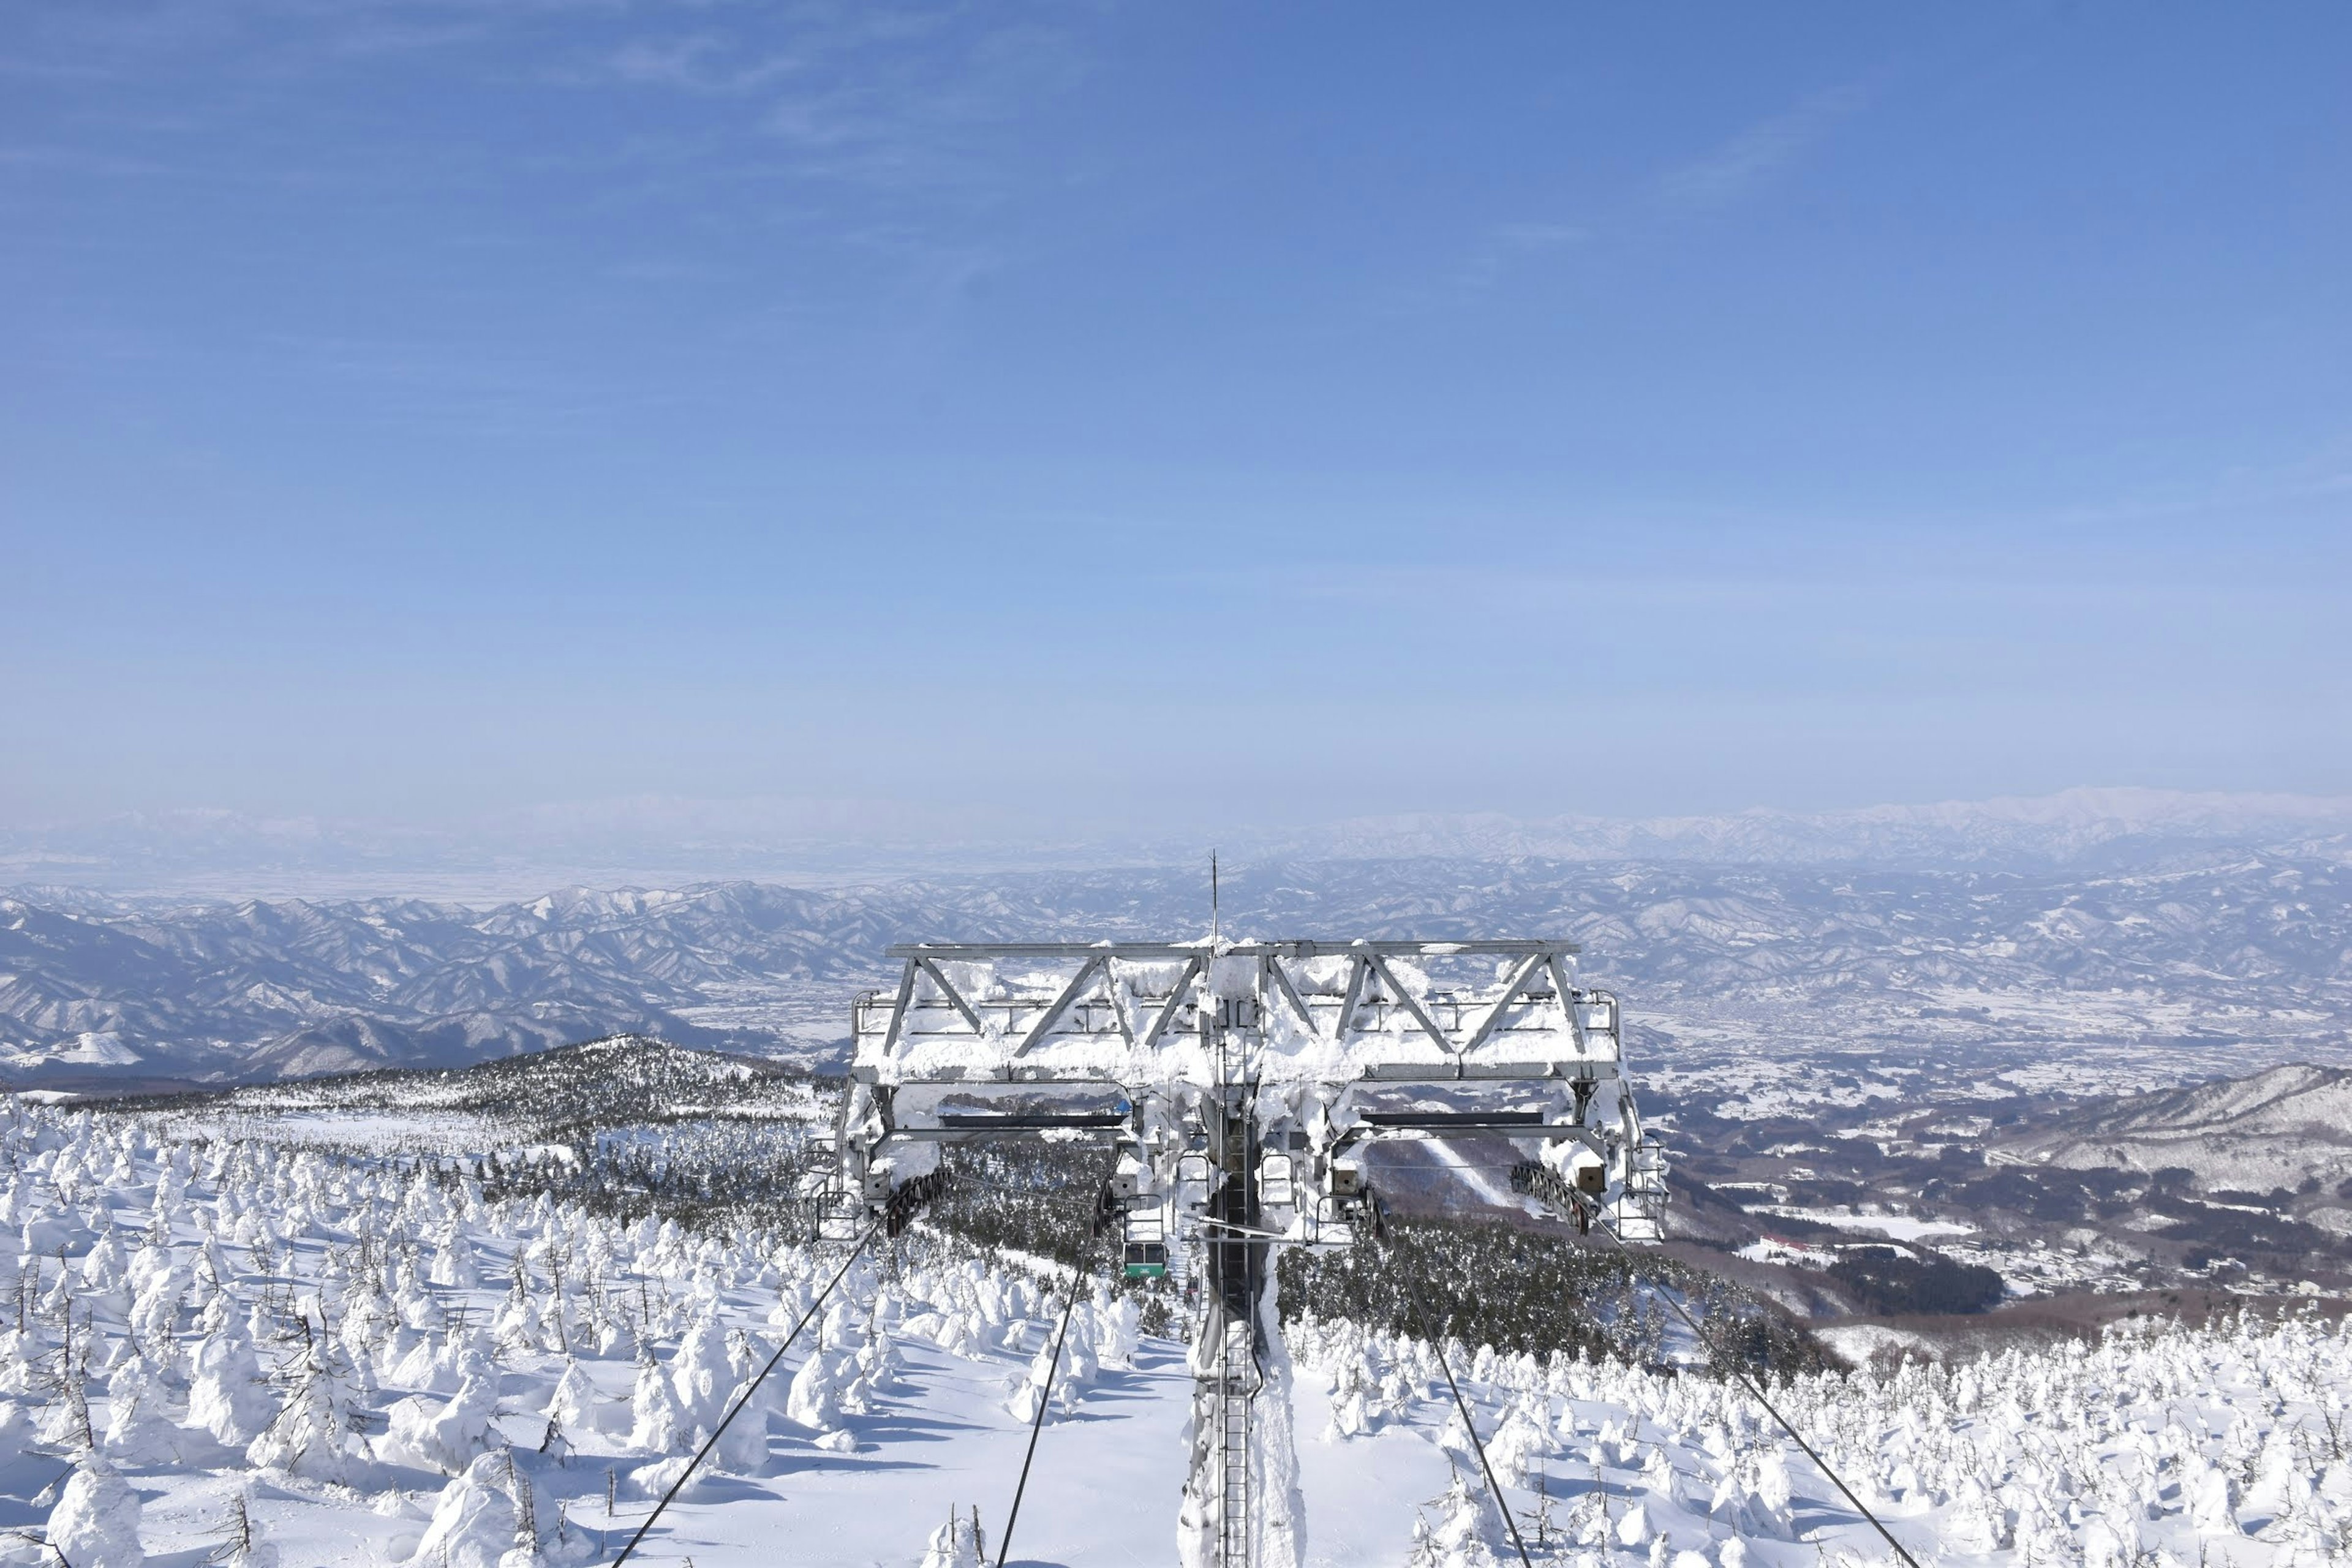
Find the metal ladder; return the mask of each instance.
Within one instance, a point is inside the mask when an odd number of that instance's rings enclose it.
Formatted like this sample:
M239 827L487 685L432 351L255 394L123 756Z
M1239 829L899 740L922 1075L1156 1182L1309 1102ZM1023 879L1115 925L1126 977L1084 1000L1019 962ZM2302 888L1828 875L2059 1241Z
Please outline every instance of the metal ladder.
M1248 1568L1251 1541L1251 1464L1250 1417L1256 1380L1253 1324L1246 1320L1228 1319L1223 1326L1220 1369L1218 1422L1222 1491L1219 1535L1220 1568Z
M1222 1302L1212 1310L1223 1312L1217 1409L1221 1495L1217 1558L1221 1568L1248 1568L1252 1556L1251 1405L1258 1386L1255 1310L1236 1316ZM1221 1020L1215 1032L1217 1083L1224 1095L1245 1088L1248 1068L1244 1033ZM1223 1118L1218 1165L1232 1182L1249 1182L1251 1117L1240 1113ZM1229 1108L1246 1102L1227 1100Z

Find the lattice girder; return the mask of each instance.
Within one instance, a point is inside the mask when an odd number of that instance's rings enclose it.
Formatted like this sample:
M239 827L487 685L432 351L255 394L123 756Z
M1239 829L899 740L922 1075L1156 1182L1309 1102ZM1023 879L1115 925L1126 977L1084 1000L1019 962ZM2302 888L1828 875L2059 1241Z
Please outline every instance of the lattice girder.
M1263 1081L1339 1082L1362 1079L1614 1079L1620 1058L1616 999L1573 984L1572 943L1523 942L1286 942L1209 943L920 944L891 949L904 967L896 994L861 997L856 1011L853 1075L866 1083L1107 1081L1136 1086L1209 1082L1215 1070L1204 1049L1206 1012L1246 1008L1255 1045L1252 1074Z

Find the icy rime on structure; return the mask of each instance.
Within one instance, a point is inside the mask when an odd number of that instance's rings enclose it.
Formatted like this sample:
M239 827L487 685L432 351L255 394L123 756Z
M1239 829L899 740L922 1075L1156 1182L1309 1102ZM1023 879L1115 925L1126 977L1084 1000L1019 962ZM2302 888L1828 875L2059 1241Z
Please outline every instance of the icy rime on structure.
M1116 1146L1108 1198L1123 1216L1123 1266L1134 1273L1176 1267L1201 1289L1206 1309L1192 1354L1192 1461L1178 1530L1186 1568L1296 1568L1304 1534L1291 1436L1289 1370L1269 1285L1272 1245L1348 1246L1373 1211L1362 1155L1372 1138L1482 1131L1522 1140L1564 1189L1585 1195L1628 1240L1657 1238L1663 1160L1645 1140L1622 1067L1616 997L1572 984L1573 945L1547 941L908 945L890 950L904 966L895 996L863 995L854 1008L855 1057L841 1113L835 1225L846 1233L939 1167L941 1143L977 1138L1093 1132Z

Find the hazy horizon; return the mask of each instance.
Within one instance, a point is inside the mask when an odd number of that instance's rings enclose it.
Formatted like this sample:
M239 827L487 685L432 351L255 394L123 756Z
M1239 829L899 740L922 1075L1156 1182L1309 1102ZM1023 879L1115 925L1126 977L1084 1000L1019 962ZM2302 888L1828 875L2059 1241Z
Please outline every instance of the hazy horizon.
M1297 824L1163 824L1157 834L1125 834L1013 816L859 814L854 803L656 798L579 803L441 826L308 818L269 820L200 809L35 827L0 826L0 889L79 889L123 897L417 897L475 904L535 897L564 887L662 889L739 879L811 887L927 878L1199 866L1219 851L1231 868L1346 860L1549 860L2055 869L2100 855L2143 866L2203 846L2286 847L2303 842L2325 858L2352 856L2352 797L2079 788L2042 796L1900 804L1803 815L1763 807L1690 816L1521 818L1499 813L1399 814Z

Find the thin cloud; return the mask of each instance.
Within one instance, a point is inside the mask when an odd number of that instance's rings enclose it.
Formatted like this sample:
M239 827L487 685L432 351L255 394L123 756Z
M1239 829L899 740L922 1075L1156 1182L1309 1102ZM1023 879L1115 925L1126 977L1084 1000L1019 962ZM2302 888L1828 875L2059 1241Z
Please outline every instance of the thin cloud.
M1724 208L1746 198L1799 160L1843 121L1864 108L1875 94L1874 86L1855 82L1812 94L1787 110L1748 126L1701 159L1669 172L1660 182L1657 194L1660 205L1673 211L1695 213Z
M87 177L139 177L170 174L170 166L154 160L116 155L90 149L46 145L0 146L0 167L55 172Z
M1578 225L1520 222L1499 225L1491 229L1461 271L1460 283L1465 291L1480 294L1494 288L1514 271L1547 257L1580 245L1589 238L1589 231Z
M1031 21L1002 22L984 13L954 13L882 6L823 5L758 23L632 37L562 76L571 84L666 90L715 99L744 98L758 107L746 127L789 158L792 174L873 189L980 192L1000 182L988 140L1066 91L1091 68L1086 52L1070 27Z
M772 53L746 62L726 41L711 34L698 34L674 39L634 39L614 51L608 63L611 76L628 85L667 88L701 95L726 96L754 90L806 68L805 58L794 53Z

